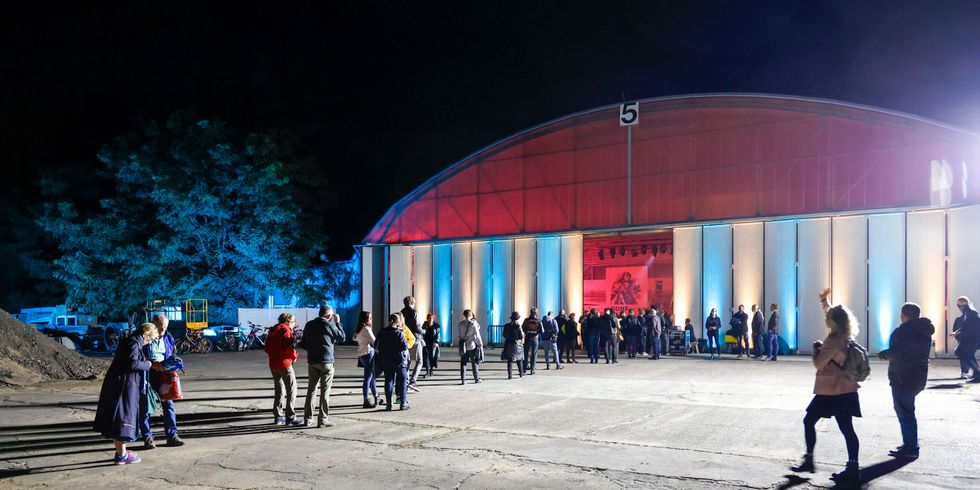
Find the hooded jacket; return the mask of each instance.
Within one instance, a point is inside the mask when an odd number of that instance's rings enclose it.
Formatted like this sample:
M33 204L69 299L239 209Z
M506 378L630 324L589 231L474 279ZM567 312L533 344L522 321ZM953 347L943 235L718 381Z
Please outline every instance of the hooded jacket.
M957 317L954 323L953 331L959 331L958 343L971 346L980 344L980 314L972 308L968 308L961 316Z
M387 325L380 331L377 342L378 357L381 368L396 368L408 366L408 360L407 351L409 347L408 343L405 338L403 329L392 325Z
M927 379L932 336L936 330L929 319L921 317L900 325L892 334L890 338L889 349L881 352L881 356L889 361L888 374L890 386L916 392L925 389Z
M269 358L269 366L272 371L281 371L289 368L298 358L298 352L294 347L294 339L293 330L290 325L281 323L274 326L267 335L264 349Z

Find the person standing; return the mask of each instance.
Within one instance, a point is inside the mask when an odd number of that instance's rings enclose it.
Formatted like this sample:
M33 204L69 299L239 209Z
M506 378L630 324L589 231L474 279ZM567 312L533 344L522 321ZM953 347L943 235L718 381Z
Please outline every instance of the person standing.
M409 361L408 356L409 344L405 337L405 330L400 322L399 313L392 313L388 319L388 323L379 333L377 344L378 351L377 358L385 377L385 391L386 411L392 411L393 394L398 397L400 410L407 410L412 407L407 398L407 369Z
M318 405L317 428L330 427L335 425L328 420L329 408L329 399L335 372L334 366L335 350L335 344L346 341L346 336L339 318L330 305L325 305L320 307L317 318L310 321L304 326L303 336L299 346L307 351L308 371L308 381L306 397L304 407L304 425L308 426L312 425L313 409L313 400L318 392Z
M763 357L763 343L765 336L765 319L763 314L756 304L753 304L751 308L753 313L751 322L751 326L753 342L753 359L759 359Z
M435 315L432 311L426 315L426 319L422 326L423 334L423 339L425 343L423 350L423 364L425 371L423 378L429 378L433 375L433 370L438 367L438 359L437 352L438 340L441 329L440 325L435 320Z
M136 464L142 460L138 454L127 450L127 443L138 441L141 437L140 430L144 408L146 403L143 399L147 396L145 379L147 371L160 363L152 363L146 358L143 348L159 336L158 327L152 323L144 323L130 336L124 339L117 348L112 361L104 378L100 392L93 430L112 440L116 450L114 461L116 465Z
M372 327L372 314L367 311L361 311L359 316L357 329L355 333L355 340L358 346L356 354L360 365L363 369L363 377L362 390L364 402L362 408L375 408L379 402L376 384L376 351L374 347L376 340ZM369 393L373 398L369 399Z
M915 411L915 397L926 388L932 339L936 329L928 318L921 317L921 309L916 303L907 303L902 306L900 314L901 324L891 335L888 349L879 352L878 358L889 361L888 376L892 392L893 404L901 429L903 444L888 454L896 457L914 459L918 458L919 452Z
M457 329L460 352L460 368L461 384L465 386L466 364L471 364L474 378L474 383L481 383L478 366L479 358L479 352L483 345L479 330L479 325L473 317L471 310L467 309L463 311L463 320L458 324Z
M601 349L607 365L613 361L612 351L612 335L617 332L617 324L611 308L606 308L603 315L599 319L599 328Z
M737 358L742 358L744 353L748 357L749 341L747 329L748 327L748 316L744 309L744 305L739 305L730 322L732 335L736 340L736 346L739 351Z
M637 355L641 357L645 356L647 354L648 330L651 321L651 317L649 314L649 310L640 309L638 313L639 335L637 340L638 344L638 351Z
M416 385L417 378L422 369L423 359L423 349L425 345L423 333L418 321L417 312L415 308L416 302L414 296L407 296L403 299L404 307L401 311L405 324L412 333L416 340L412 345L409 352L410 367L409 374L408 389L418 393L419 390Z
M661 355L661 344L660 339L663 328L660 318L655 309L651 308L651 312L649 324L649 334L652 340L650 348L649 359L654 360L660 359Z
M599 350L601 343L601 328L597 311L594 307L585 320L585 331L588 336L589 343L588 348L590 360L590 363L594 364L598 363Z
M698 338L696 337L694 328L690 318L686 318L685 321L684 329L688 336L689 346L687 350L688 353L700 353Z
M849 343L859 332L859 325L852 312L844 305L830 305L827 298L832 289L826 288L818 295L826 317L825 323L829 331L826 339L814 341L812 361L816 369L813 398L806 410L804 425L806 452L800 465L790 468L796 472L815 472L813 453L816 441L816 423L822 418L834 418L845 440L848 460L844 471L833 475L833 479L840 485L855 486L860 483L859 470L859 440L853 426L853 417L862 417L858 392L860 386L845 375L842 368L846 362Z
M959 341L955 352L960 361L961 371L961 377L973 383L980 383L980 368L976 356L976 352L980 347L980 316L968 297L962 296L957 299L957 307L962 314L954 321L953 336ZM972 379L970 374L972 369Z
M558 324L550 310L542 321L542 332L541 337L545 355L546 366L546 370L550 370L549 354L553 354L556 370L562 369L557 348L557 344L560 332Z
M660 353L656 354L659 359L660 354L669 351L669 332L672 327L672 320L666 315L664 311L658 308L657 305L654 305L656 315L659 321L660 329Z
M623 336L626 343L626 351L628 359L632 359L636 358L638 334L640 327L634 309L629 309L626 317L623 322L622 327Z
M538 309L532 306L529 316L522 322L522 330L524 334L524 352L525 372L532 375L535 374L539 340L539 335L542 330L542 326L541 322L537 317Z
M565 335L564 328L568 319L566 312L563 308L559 313L555 320L558 328L557 342L556 345L560 360L564 363L567 362L567 358L563 358L565 350Z
M147 380L150 387L159 393L163 379L162 375L166 370L163 365L163 361L174 357L175 351L175 342L173 336L168 332L169 318L162 313L155 313L151 321L157 328L159 336L143 348L146 358L154 364L149 371ZM175 405L174 400L161 400L161 405L164 425L168 446L181 446L185 443L179 436L176 422ZM147 411L144 415L142 421L142 428L145 449L154 449L156 446L151 428L150 419L151 414Z
M277 324L267 334L264 350L268 354L270 370L272 374L275 387L275 397L273 406L274 420L275 425L287 425L294 426L303 425L302 421L296 419L294 407L297 394L296 379L293 367L293 363L298 359L298 353L295 348L293 329L297 322L292 314L283 313L279 316Z
M519 313L515 311L510 316L510 322L503 327L504 348L501 355L501 359L507 361L507 366L508 380L512 379L513 368L513 364L517 362L519 375L522 379L525 373L523 361L524 354L523 347L524 334L518 321L520 317Z
M563 331L565 360L566 363L578 363L576 356L577 345L579 340L579 325L577 321L576 314L574 312L569 314L564 323Z
M719 334L721 323L717 313L717 309L712 308L705 323L706 335L706 345L709 355L709 359L720 359Z
M780 324L779 305L774 303L771 306L771 311L767 327L769 350L768 361L776 361L779 353L779 338Z

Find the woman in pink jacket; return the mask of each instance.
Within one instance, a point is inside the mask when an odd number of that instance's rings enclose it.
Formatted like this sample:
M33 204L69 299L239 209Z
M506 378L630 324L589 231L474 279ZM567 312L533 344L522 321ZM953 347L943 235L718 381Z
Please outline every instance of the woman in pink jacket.
M816 441L816 423L822 418L835 418L838 426L844 437L848 454L848 461L844 472L834 474L832 478L839 483L859 481L859 466L858 461L859 441L853 426L853 417L862 417L858 395L859 385L845 376L842 367L846 360L849 341L858 333L859 325L852 312L844 305L830 305L827 298L832 289L828 288L820 293L819 297L826 316L826 325L830 332L824 340L814 342L812 358L816 371L813 399L807 408L804 420L806 451L802 464L791 469L798 472L815 472L813 453Z

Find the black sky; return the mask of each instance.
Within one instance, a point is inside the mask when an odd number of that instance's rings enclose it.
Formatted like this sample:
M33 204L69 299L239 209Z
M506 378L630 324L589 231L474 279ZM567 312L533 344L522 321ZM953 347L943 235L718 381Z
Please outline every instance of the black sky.
M391 204L439 170L479 148L509 134L562 115L630 98L705 92L765 92L832 98L912 113L980 131L980 2L822 2L785 0L772 2L403 2L219 3L129 2L97 9L86 2L37 4L32 11L8 12L1 19L3 52L0 56L0 159L3 181L21 190L26 204L39 171L68 163L94 164L99 146L151 118L163 118L174 110L188 108L245 129L285 127L303 136L303 150L317 158L342 203L332 216L332 258L344 258Z

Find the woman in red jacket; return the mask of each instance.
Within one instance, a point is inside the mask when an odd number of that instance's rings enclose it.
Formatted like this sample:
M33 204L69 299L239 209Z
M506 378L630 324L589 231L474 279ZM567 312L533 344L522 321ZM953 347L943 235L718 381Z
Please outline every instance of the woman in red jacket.
M298 357L298 352L295 348L293 329L297 322L292 314L282 313L279 317L278 322L267 335L264 349L269 358L269 365L275 385L275 396L273 409L276 425L286 425L297 426L303 423L295 417L294 405L297 395L296 379L292 365ZM283 400L285 396L285 410L283 410Z

